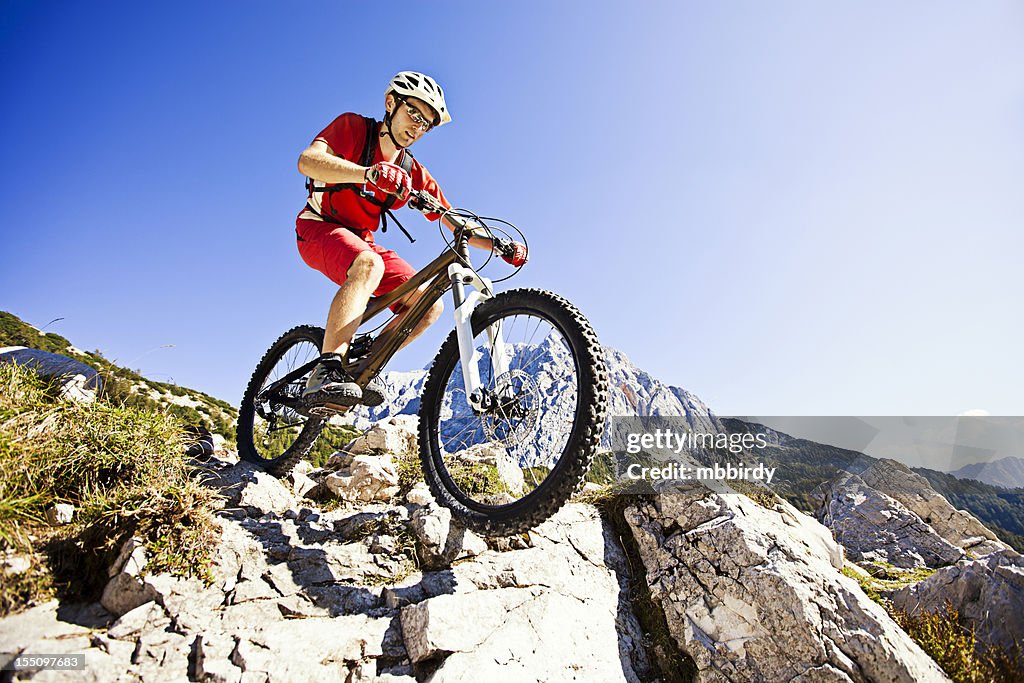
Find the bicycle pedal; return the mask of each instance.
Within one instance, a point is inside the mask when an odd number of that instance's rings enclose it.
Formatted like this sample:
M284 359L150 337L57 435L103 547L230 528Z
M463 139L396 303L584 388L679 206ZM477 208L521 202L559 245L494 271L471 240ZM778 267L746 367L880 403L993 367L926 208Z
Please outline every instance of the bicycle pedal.
M344 415L351 407L332 404L320 404L322 405L312 406L307 409L307 412L314 416L324 418L329 418L335 415Z

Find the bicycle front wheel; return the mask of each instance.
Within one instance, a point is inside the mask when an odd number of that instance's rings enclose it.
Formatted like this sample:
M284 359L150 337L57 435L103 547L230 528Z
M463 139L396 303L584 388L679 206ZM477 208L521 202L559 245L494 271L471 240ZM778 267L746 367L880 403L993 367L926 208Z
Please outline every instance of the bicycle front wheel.
M311 326L299 326L288 331L273 344L260 361L245 391L237 423L237 446L241 459L258 465L275 476L282 477L289 473L299 459L306 456L322 431L324 420L299 411L300 399L310 372L270 392L268 388L298 368L319 357L324 335L324 329Z
M606 411L607 378L602 349L588 320L566 299L542 290L524 289L507 291L477 306L472 318L476 364L482 386L482 400L475 409L466 395L456 331L451 333L436 357L425 384L420 409L419 434L421 457L426 481L436 499L451 510L454 517L466 527L489 536L522 533L552 516L582 483L598 446ZM498 330L503 341L505 364L499 362L490 332Z

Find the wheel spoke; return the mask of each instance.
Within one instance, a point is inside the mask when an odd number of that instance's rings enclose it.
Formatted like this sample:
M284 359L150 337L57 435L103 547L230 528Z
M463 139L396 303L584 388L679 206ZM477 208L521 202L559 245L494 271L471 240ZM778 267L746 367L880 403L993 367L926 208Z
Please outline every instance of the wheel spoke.
M297 411L296 406L308 375L295 379L266 396L266 389L319 355L322 339L315 328L297 328L283 335L271 348L260 363L247 391L239 417L238 439L239 453L245 459L261 465L279 474L287 471L295 461L309 450L320 431L322 421L318 418L312 418ZM260 405L255 405L258 397Z

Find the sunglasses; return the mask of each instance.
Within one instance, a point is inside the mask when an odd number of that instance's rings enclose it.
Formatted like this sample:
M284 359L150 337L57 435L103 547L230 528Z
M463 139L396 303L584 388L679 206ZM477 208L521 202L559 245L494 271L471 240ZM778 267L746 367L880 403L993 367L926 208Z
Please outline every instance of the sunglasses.
M429 120L415 107L407 102L406 98L398 97L399 100L405 107L406 112L410 119L424 132L428 132L433 126L433 122Z

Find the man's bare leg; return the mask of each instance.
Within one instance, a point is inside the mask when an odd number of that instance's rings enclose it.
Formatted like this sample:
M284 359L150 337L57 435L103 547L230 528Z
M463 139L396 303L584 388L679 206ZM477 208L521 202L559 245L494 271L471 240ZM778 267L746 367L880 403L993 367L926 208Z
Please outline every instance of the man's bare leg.
M351 340L358 328L370 296L378 285L383 271L382 260L371 252L360 254L349 269L347 279L333 299L329 313L322 352L343 355L347 352ZM323 400L328 408L341 410L358 402L370 407L380 405L386 398L383 385L375 378L371 378L362 388L349 378L329 374L338 370L331 367L338 360L332 359L320 363L309 379L303 396L316 401ZM426 313L402 345L406 345L438 319L444 307L438 300ZM393 333L398 327L396 319L382 331L381 336ZM417 292L408 296L403 302L415 302L423 292Z
M347 273L347 278L332 300L328 314L322 353L336 353L343 355L347 352L349 343L358 328L370 297L379 284L384 272L383 260L374 252L361 252L354 260Z
M404 348L418 337L437 321L443 312L443 303L439 298L424 315L406 339L399 348ZM424 293L422 289L408 296L407 298L411 304L417 301Z
M380 282L384 270L382 258L373 252L362 252L356 256L347 272L346 280L333 299L329 309L322 354L344 354L359 324L369 298ZM342 371L338 358L328 357L319 363L309 377L302 398L312 404L309 409L312 414L320 415L319 410L338 411L367 400L367 393Z

